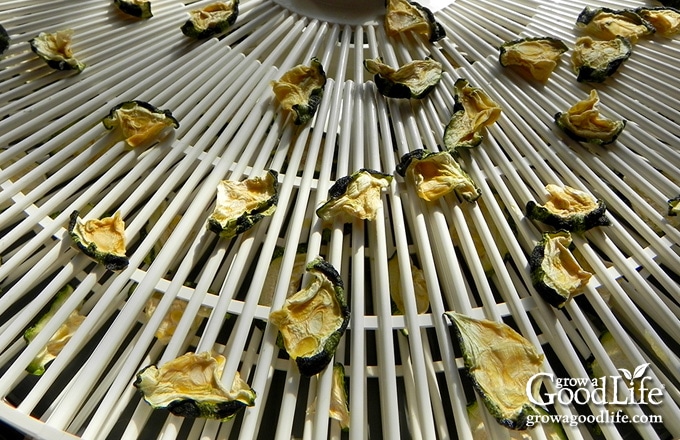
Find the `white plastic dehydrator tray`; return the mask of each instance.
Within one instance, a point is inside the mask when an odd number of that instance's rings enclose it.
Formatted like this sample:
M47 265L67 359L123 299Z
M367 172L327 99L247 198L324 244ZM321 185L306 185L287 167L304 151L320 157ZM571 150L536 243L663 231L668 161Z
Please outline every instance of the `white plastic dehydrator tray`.
M498 45L519 37L552 35L574 46L576 16L587 5L619 9L659 5L650 1L457 0L449 5L429 4L448 36L435 44L410 36L387 38L376 4L337 7L335 2L242 0L237 23L221 37L195 42L179 30L191 11L208 1L154 0L151 20L127 19L108 1L4 0L0 6L0 22L11 36L11 46L0 60L0 376L0 421L34 439L405 438L509 438L514 435L483 412L484 428L470 422L466 406L478 399L465 373L455 337L443 313L450 310L508 323L546 355L543 370L557 378L588 378L587 361L595 357L609 376L621 376L617 368L648 364L649 383L663 390L663 404L619 407L627 416L661 417L654 423L562 423L566 438L680 438L680 251L680 232L667 213L666 201L680 194L678 40L654 36L639 40L629 61L603 84L577 83L566 54L545 86L528 82L498 65ZM392 174L401 155L417 148L438 149L453 106L453 83L460 77L485 90L503 109L501 118L486 130L482 145L463 154L462 164L483 191L477 203L462 202L452 195L432 204L421 200L397 176L383 196L383 212L375 221L333 225L327 233L314 213L335 180L365 166ZM273 308L283 304L299 244L306 245L306 261L320 254L339 269L353 316L334 358L346 368L351 419L348 433L329 417L331 368L308 380L276 345L277 329L266 322L271 308L257 305L264 283L276 285ZM574 236L577 259L594 274L583 294L560 311L546 304L531 286L527 257L546 228L523 215L528 200L543 202L547 183L565 184L595 194L606 202L611 225ZM222 382L229 384L237 371L257 393L256 404L227 422L180 418L146 404L132 384L140 368L163 363L188 351L216 350L227 357ZM277 211L245 234L222 240L205 228L220 180L260 175L269 168L279 172L280 193ZM119 210L125 222L130 266L119 273L109 272L75 249L66 229L71 211L87 209L89 219ZM172 135L150 148L129 150L99 123L112 106L134 98L170 110L181 125ZM380 96L361 62L379 56L392 66L429 56L444 64L444 79L423 101L398 101ZM329 76L316 118L298 129L274 101L269 81L316 55ZM600 148L571 141L553 124L553 115L586 97L592 87L599 91L603 116L629 121L616 143ZM53 71L32 53L27 41L43 31L67 29L74 29L74 52L87 66L81 74ZM51 335L81 303L86 319L40 378L24 371ZM67 283L76 290L30 345L24 343L23 332ZM188 303L176 332L166 345L153 336L175 297ZM399 279L405 298L405 316L391 313L388 258L399 255ZM430 302L429 312L417 315L409 259L423 270ZM597 405L564 404L549 408L553 414L578 416L601 413ZM274 249L285 248L279 272L266 276ZM623 350L612 357L599 339L607 331ZM154 293L162 298L150 319L142 311ZM524 433L534 439L550 438L544 423ZM555 392L555 384L546 379L543 391Z

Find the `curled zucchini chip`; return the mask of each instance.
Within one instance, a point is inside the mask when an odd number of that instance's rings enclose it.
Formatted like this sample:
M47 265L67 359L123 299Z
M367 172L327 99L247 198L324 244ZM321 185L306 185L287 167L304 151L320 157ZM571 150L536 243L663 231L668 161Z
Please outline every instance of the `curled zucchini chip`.
M274 94L283 109L295 114L294 124L301 125L312 119L321 101L326 80L326 75L322 65L317 58L312 58L309 66L299 65L286 72L280 79L271 83Z
M535 246L529 259L532 283L540 295L551 305L558 308L565 306L569 300L584 290L592 275L581 267L571 251L572 240L571 235L568 231L560 230L560 231L544 233L540 242Z
M201 39L210 37L221 33L225 31L234 24L238 16L239 8L239 0L233 0L226 2L216 2L199 9L190 10L190 17L181 28L182 31L186 36Z
M350 222L355 218L370 221L374 220L382 207L381 192L389 186L392 179L392 175L365 168L357 171L351 175L340 178L330 187L328 192L329 198L323 205L316 210L317 215L324 221L328 222L339 220L345 223Z
M408 98L421 99L428 95L440 81L442 74L442 64L429 58L422 60L416 60L408 63L396 69L384 63L380 57L375 59L368 59L364 61L364 66L368 72L374 75L374 81L379 92L384 96L392 98L410 99Z
M217 189L217 200L215 208L207 221L208 229L223 237L229 238L244 232L248 230L265 217L270 216L275 212L278 201L278 173L273 170L269 170L264 177L253 177L239 182L227 180L221 181Z
M588 36L584 36L577 39L572 53L572 63L574 72L577 73L577 81L582 82L602 82L616 71L623 62L629 58L632 52L632 45L627 38L618 36L610 40L594 40Z
M162 110L146 102L137 100L133 100L120 103L112 108L107 116L101 120L107 131L118 127L121 131L126 143L131 147L135 147L147 145L162 138L164 133L171 127L174 128L179 128L179 123L172 114L170 110Z
M474 122L465 111L456 98L456 103L454 106L454 112L449 122L445 128L443 138L443 143L445 147L455 155L459 155L459 150L463 148L472 148L479 145L483 139L482 133L474 128Z
M115 271L125 269L129 262L126 255L125 224L121 217L120 212L116 212L112 217L82 221L79 217L79 211L75 211L71 214L68 231L77 248L96 261L104 265L109 270Z
M526 206L526 215L531 219L540 221L557 229L567 230L573 232L582 232L595 227L609 225L610 221L605 217L606 207L604 202L587 193L568 186L561 187L553 184L547 184L545 190L549 193L549 197L544 205L539 205L533 201L529 201Z
M128 15L139 18L143 19L147 19L153 16L151 8L151 2L147 0L114 0L115 6L122 12Z
M679 32L680 32L680 10L674 8L668 7L648 8L642 7L636 9L635 12L653 25L656 30L656 33L666 37L671 37ZM680 7L680 2L676 2L678 7Z
M608 144L614 142L626 126L626 120L613 120L601 117L599 110L597 108L599 101L599 97L597 92L594 88L590 93L588 98L578 102L566 112L559 112L555 115L554 119L558 127L559 127L573 139L580 142L586 142L601 145Z
M74 310L42 349L31 362L26 369L29 374L36 375L43 375L47 366L58 355L80 325L84 321L85 316L79 314L79 310ZM37 321L24 332L23 337L26 343L31 343L35 338L39 334L62 305L70 296L74 290L70 285L66 285L63 289L58 292L52 300L49 305L46 312L39 317Z
M0 55L2 54L9 48L10 44L10 39L9 35L6 30L1 24L0 27Z
M490 126L497 121L501 114L501 108L482 88L471 86L467 80L463 78L459 78L454 84L457 100L463 108L468 116L472 121L472 127L474 131L480 130L481 128Z
M76 59L71 46L72 42L73 30L67 28L66 30L58 31L54 33L47 33L43 32L29 41L32 51L45 61L49 67L62 71L67 70L75 70L79 72L85 68L85 64Z
M386 0L385 27L387 34L391 36L396 36L400 33L410 31L425 36L431 42L435 42L444 38L446 35L444 28L436 21L434 15L429 9L414 1L402 0Z
M668 215L671 216L680 216L680 195L676 197L668 200L667 202L668 210Z
M197 353L189 352L164 364L160 368L154 365L147 366L137 373L136 379L133 385L142 393L145 401L155 409L166 409L175 415L183 417L197 417L220 420L232 419L241 408L255 405L256 394L240 376L237 371L230 389L226 388L221 379L226 360L224 356L207 352Z
M481 131L484 127L492 125L501 116L501 108L483 89L471 86L465 78L459 78L454 84L456 94L453 115L445 129L443 142L446 148L455 153L460 148L469 148L479 145L483 138Z
M499 49L500 50L499 61L502 66L511 68L518 72L524 79L546 82L557 65L562 54L569 49L562 40L551 37L529 37L506 42L501 45Z
M429 201L434 201L453 191L469 202L473 202L481 196L481 191L471 178L460 166L450 151L432 152L422 149L418 149L404 155L397 166L396 172L406 178L407 182L414 185L419 198Z
M531 377L541 372L544 356L526 339L506 324L493 321L476 319L454 312L444 313L453 323L466 369L474 387L481 397L488 411L500 424L509 428L521 430L527 428L527 417L538 414L536 407L532 404L527 395L527 385ZM534 381L533 395L537 395L540 385L539 381Z
M350 426L350 420L349 403L346 385L345 382L345 373L344 366L339 363L334 363L333 368L333 374L331 392L331 398L329 410L330 419L331 418L338 421L342 431L348 431Z
M629 39L631 43L636 43L639 38L643 36L653 34L655 30L654 26L635 12L634 10L615 10L607 8L597 8L586 6L579 15L576 22L576 26L588 34L594 37L606 40L613 39L619 36L624 37Z
M349 322L350 312L346 302L343 284L339 274L332 265L319 257L309 263L305 268L314 278L307 286L287 299L282 309L271 312L269 319L279 330L279 343L296 363L301 374L305 376L312 376L324 370L333 357L338 344Z

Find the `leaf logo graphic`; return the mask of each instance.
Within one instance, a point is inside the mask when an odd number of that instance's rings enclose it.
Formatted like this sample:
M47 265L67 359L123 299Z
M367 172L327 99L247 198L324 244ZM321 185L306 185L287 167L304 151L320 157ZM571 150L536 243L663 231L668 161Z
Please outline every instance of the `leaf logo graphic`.
M632 387L634 380L643 377L644 373L646 369L651 363L646 363L642 364L635 368L634 372L632 373L628 370L624 368L620 368L618 369L629 382Z

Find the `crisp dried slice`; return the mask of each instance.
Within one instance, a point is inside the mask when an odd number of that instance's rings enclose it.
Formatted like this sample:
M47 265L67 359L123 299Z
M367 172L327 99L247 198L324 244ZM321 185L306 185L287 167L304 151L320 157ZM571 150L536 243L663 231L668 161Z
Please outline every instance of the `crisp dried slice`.
M170 127L175 128L179 128L179 123L172 114L170 110L166 110L160 109L146 102L137 100L133 100L120 103L112 108L107 116L101 120L107 131L118 127L121 131L126 143L131 147L135 147L149 144L162 138L164 134Z
M252 227L266 216L270 216L275 212L278 201L278 172L270 170L262 177L255 177L239 181L224 180L219 183L217 190L217 203L207 222L207 228L223 237L229 238L244 232Z
M668 215L671 216L680 216L680 194L678 197L672 198L667 201L668 211Z
M189 352L164 364L160 368L155 365L148 366L139 371L133 385L143 394L144 400L155 409L166 409L175 415L183 417L197 417L220 420L232 419L241 408L255 405L256 394L240 376L238 371L235 375L231 389L227 389L221 379L226 360L224 356L208 352L196 353Z
M341 430L348 431L350 426L350 420L349 403L345 380L345 373L344 366L338 362L333 365L333 374L331 392L331 398L329 411L330 418L337 420L339 422Z
M156 331L154 335L161 343L167 344L173 336L178 325L185 311L188 304L185 300L179 298L175 298ZM144 308L143 312L146 318L149 320L156 310L161 299L162 295L158 294L154 294L147 302ZM210 316L210 310L203 305L199 310L194 319L192 327L193 331L197 330L203 319Z
M632 45L627 38L618 36L610 40L595 40L588 36L584 36L577 39L573 50L571 59L574 72L577 73L577 81L582 82L602 82L608 77L615 73L622 63L628 59L632 53Z
M411 99L421 99L428 95L441 80L442 72L442 64L429 58L421 60L415 60L397 68L384 64L380 57L375 59L368 59L364 61L364 66L368 72L374 75L374 81L379 92L384 96L392 98Z
M466 369L474 387L481 397L490 414L501 424L512 429L527 429L527 417L538 414L536 407L532 404L527 395L527 386L531 377L541 372L544 358L529 341L506 324L488 320L480 320L454 312L444 313L454 325ZM537 395L540 385L540 381L533 381L532 395Z
M41 350L27 367L26 370L29 374L36 375L41 375L44 373L48 363L52 361L58 355L80 325L84 321L85 316L79 314L79 310L74 310ZM74 290L72 286L67 285L57 293L50 303L45 313L41 315L35 323L25 330L23 337L26 342L30 344L43 329L63 304L70 297Z
M153 16L151 8L151 2L147 0L114 0L115 6L122 12L128 15L139 18L146 19L150 18Z
M473 202L481 196L481 191L471 178L460 166L450 151L433 152L423 149L418 149L404 155L397 166L396 172L406 178L407 182L415 186L418 197L428 201L434 201L453 191L469 202Z
M0 26L0 55L4 53L9 47L10 45L10 38L8 33L5 28L1 25Z
M83 221L79 218L79 211L74 211L71 215L68 230L76 246L84 253L98 262L104 264L107 269L114 271L125 269L128 265L129 261L126 255L125 224L121 217L120 212L116 212L113 216Z
M456 95L452 117L445 129L443 142L447 149L455 153L460 148L469 148L479 145L483 138L481 131L484 127L488 127L497 121L501 114L501 108L483 89L471 86L465 78L459 78L454 84Z
M671 37L679 32L680 32L680 10L669 7L664 7L650 8L642 7L636 9L635 12L653 25L656 30L656 33L666 37ZM680 2L678 2L678 7L680 7Z
M282 309L271 312L269 319L280 331L279 343L296 363L301 374L311 376L324 370L333 357L338 344L349 322L350 312L346 302L342 279L334 267L320 257L308 263L306 269L314 277L307 286L286 300Z
M402 0L386 0L385 29L388 35L392 36L396 36L403 32L411 32L425 36L431 43L443 39L446 35L445 29L436 20L433 13L429 9L414 1Z
M221 33L225 31L234 24L238 16L239 8L239 0L231 0L227 2L218 2L212 3L202 8L189 11L190 17L181 28L182 32L187 36L200 39L207 38Z
M85 68L85 64L81 62L74 56L72 48L72 42L73 30L68 29L50 33L42 32L37 36L29 41L31 49L52 68L59 70L75 70L79 72Z
M654 33L655 29L651 23L644 19L633 10L628 9L624 10L615 10L607 8L598 8L586 6L578 16L576 22L576 26L588 34L594 37L607 40L616 38L618 36L624 37L629 39L631 43L636 43L640 37Z
M283 109L295 114L294 124L301 125L312 119L321 101L326 81L326 75L322 65L317 58L312 58L309 66L299 65L286 72L280 79L271 83L274 94Z
M597 107L599 103L599 97L596 89L592 89L588 98L578 102L565 112L560 112L556 113L554 119L558 127L559 127L573 139L580 142L585 142L603 145L614 142L626 126L626 120L612 120L601 116Z
M571 234L567 231L560 231L544 233L540 242L535 246L529 259L532 283L540 295L551 305L558 308L562 308L575 296L583 291L593 275L582 268L572 253L570 248L572 244Z
M497 121L501 114L501 107L481 88L471 86L466 78L460 78L454 83L454 87L456 94L456 98L472 121L472 128L476 131L484 127L488 127Z
M526 206L526 215L531 219L540 221L557 229L567 230L573 232L582 232L597 226L605 226L611 224L605 215L606 207L604 202L583 191L578 190L568 186L561 187L554 184L549 184L544 187L550 196L544 205L540 205L533 201L529 201Z
M330 187L328 192L329 198L323 205L316 210L316 214L323 220L327 222L338 220L344 223L350 222L355 218L363 220L374 220L382 207L381 192L389 186L392 180L393 176L374 170L363 168L348 176L340 178Z
M445 147L455 155L459 155L459 149L472 148L479 145L482 141L484 137L480 130L475 130L474 126L474 122L471 117L467 114L462 106L457 99L454 105L454 112L449 122L445 128L443 138L443 143Z
M551 37L530 37L513 40L504 43L499 47L500 52L499 59L500 64L505 67L510 67L515 70L525 79L546 82L556 67L562 54L569 49L562 40Z

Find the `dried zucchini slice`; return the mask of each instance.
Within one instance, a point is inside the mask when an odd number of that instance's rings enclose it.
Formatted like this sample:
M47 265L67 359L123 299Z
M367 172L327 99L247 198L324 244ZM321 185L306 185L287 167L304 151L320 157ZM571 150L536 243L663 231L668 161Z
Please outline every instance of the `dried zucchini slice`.
M644 19L633 10L615 10L607 8L597 8L586 6L578 16L576 22L576 26L584 31L588 34L594 37L606 40L613 39L619 36L624 37L629 39L631 43L636 43L639 38L643 36L653 34L656 30L651 23Z
M425 36L431 42L436 42L446 37L446 33L444 29L435 19L434 15L429 9L414 1L402 0L386 0L385 29L388 35L392 36L396 36L400 33L410 31Z
M676 197L668 200L667 202L668 210L668 215L671 216L680 216L680 195Z
M479 130L484 127L488 127L497 121L501 114L501 107L481 88L471 86L466 78L459 78L454 84L457 99L460 103L468 116L473 121L472 126L475 131Z
M10 39L9 35L6 30L1 24L0 27L0 55L2 54L9 48L10 44Z
M488 320L480 320L454 312L444 313L454 325L466 369L474 387L481 397L490 414L502 425L512 429L527 429L527 417L538 414L536 407L532 404L527 395L527 386L531 377L541 372L544 356L526 339L506 324ZM533 396L537 395L540 385L539 381L534 381Z
M375 59L368 59L364 61L364 66L368 72L374 75L374 81L379 92L384 96L392 98L409 99L421 99L428 95L441 80L442 72L442 64L429 58L410 62L396 69L384 63L380 57Z
M115 6L122 12L128 15L139 18L143 19L147 19L153 16L151 8L151 2L147 0L114 0Z
M162 138L165 131L171 127L174 128L179 128L179 123L172 114L170 110L162 110L146 102L137 100L133 100L120 103L112 108L107 116L102 119L102 123L107 130L109 130L119 127L126 142L130 147L135 147L147 145Z
M557 229L567 230L573 232L582 232L595 227L609 225L610 221L605 217L606 207L604 202L587 193L568 186L561 187L553 184L549 184L544 187L550 196L544 205L539 205L533 201L529 201L526 206L526 214L530 219L540 221Z
M278 81L272 81L271 85L276 98L284 110L295 113L294 124L301 125L311 120L320 104L323 94L324 87L326 83L326 75L322 65L317 58L312 58L309 66L299 65L286 72Z
M239 0L233 0L226 2L216 2L199 9L190 10L190 17L181 28L182 32L189 37L200 39L208 38L221 33L225 31L234 24L238 16L239 8Z
M443 143L445 147L455 155L459 155L459 150L463 148L472 148L479 145L483 141L483 136L479 130L475 130L474 126L474 122L465 111L456 97L455 99L454 112L449 122L445 128L443 138Z
M240 182L227 180L221 181L217 189L217 200L215 208L207 221L207 228L222 237L229 238L244 232L248 230L265 217L270 216L275 212L278 201L278 173L273 170L268 170L264 177L257 177L246 179Z
M605 145L614 142L626 126L626 120L613 120L601 117L599 110L597 108L599 101L597 90L593 89L590 93L588 98L578 102L567 111L556 113L554 119L558 127L559 127L573 139L580 142L586 142L601 145Z
M221 379L226 360L224 356L207 352L197 353L189 352L164 364L159 368L153 364L139 371L133 384L143 395L145 401L155 409L166 409L175 415L183 417L197 417L220 420L230 420L241 409L255 404L256 394L240 376L237 371L230 390L226 388Z
M351 222L354 218L370 221L374 220L382 207L381 192L389 186L392 180L393 176L374 170L363 168L348 176L340 178L330 187L328 192L329 198L323 205L316 210L316 214L325 222L339 220L345 223Z
M343 283L336 269L329 263L319 257L310 262L305 268L314 278L307 286L287 299L282 309L271 312L269 319L279 330L279 343L296 363L301 374L305 376L312 376L324 370L333 357L338 344L349 322L350 312L346 302Z
M577 81L582 82L602 82L608 77L615 73L622 63L629 58L632 52L632 45L627 38L618 36L610 40L594 40L588 36L584 36L577 39L572 54L572 63L574 72L577 73Z
M674 8L668 7L648 8L642 7L636 9L635 12L653 25L656 30L656 33L666 37L671 37L679 32L680 32L680 10ZM680 7L680 2L676 2L678 3L677 7Z
M345 373L344 366L339 363L334 363L333 368L333 372L331 392L331 398L329 412L330 418L337 420L339 423L342 431L348 431L350 426L350 420L349 403L345 380Z
M71 47L72 43L73 30L68 29L52 33L41 32L38 36L30 40L29 43L32 51L45 61L49 67L62 71L69 70L75 70L80 73L86 66L76 58Z
M571 251L572 241L571 234L567 231L561 231L544 233L540 242L535 246L529 259L532 283L540 295L551 305L558 308L565 306L569 300L583 291L591 278L592 274L584 270L575 258Z
M45 347L41 350L27 367L26 370L29 374L36 375L43 375L47 366L58 355L80 325L84 321L85 316L79 314L78 310L74 310L56 332L48 341ZM50 303L45 313L41 315L35 323L24 331L23 337L26 342L30 344L43 329L58 310L74 291L73 286L67 285L57 293Z
M422 149L418 149L404 155L397 166L396 172L406 178L407 182L414 185L419 198L429 201L434 201L453 191L469 202L473 202L481 196L481 191L471 178L460 166L450 151L432 152Z
M500 50L499 61L502 67L510 67L515 70L525 79L546 82L556 67L562 54L569 49L562 40L551 37L530 37L509 41L502 44L499 49Z
M121 217L120 212L116 212L113 216L100 219L91 219L83 222L79 217L79 211L74 211L71 215L68 230L77 248L96 261L105 265L108 270L116 271L124 269L128 266L129 261L126 255L125 224Z

